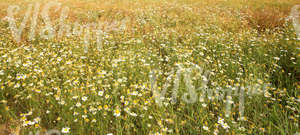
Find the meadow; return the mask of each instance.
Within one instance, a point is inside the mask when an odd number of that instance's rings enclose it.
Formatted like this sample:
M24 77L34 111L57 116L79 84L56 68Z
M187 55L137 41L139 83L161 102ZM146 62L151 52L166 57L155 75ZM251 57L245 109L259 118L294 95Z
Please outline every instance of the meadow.
M202 134L225 135L293 135L300 132L299 126L300 98L300 39L295 22L291 15L292 8L300 3L296 0L151 0L59 0L55 1L45 0L0 0L0 135L23 135L50 134L49 130L60 134L81 135L85 134L90 135L198 135Z

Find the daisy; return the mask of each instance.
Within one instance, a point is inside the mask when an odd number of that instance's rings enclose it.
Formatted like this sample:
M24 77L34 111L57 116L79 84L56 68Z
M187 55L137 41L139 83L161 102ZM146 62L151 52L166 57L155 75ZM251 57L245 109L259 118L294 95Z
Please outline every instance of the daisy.
M69 127L65 127L61 129L63 130L60 132L65 133L69 133L70 132L70 128Z
M210 129L206 126L203 126L203 129L207 131Z
M131 116L136 117L138 115L135 113L130 113Z
M99 91L98 94L99 96L103 96L104 92L105 91Z
M83 99L81 100L86 101L87 99L87 97L85 96L81 98Z
M117 110L114 110L114 116L119 117L121 113L119 109L115 109Z
M77 104L76 102L76 107L80 107L81 105L82 104L78 102Z

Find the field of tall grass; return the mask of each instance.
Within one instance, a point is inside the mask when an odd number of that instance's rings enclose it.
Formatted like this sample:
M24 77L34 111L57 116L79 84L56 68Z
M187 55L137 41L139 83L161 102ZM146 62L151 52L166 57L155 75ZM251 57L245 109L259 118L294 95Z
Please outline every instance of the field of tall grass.
M292 8L300 3L296 0L144 0L59 0L55 1L45 0L0 0L0 135L25 135L48 134L52 131L60 134L83 135L141 135L145 134L156 135L198 135L202 134L227 135L233 134L242 135L250 134L257 135L293 135L300 132L299 126L300 100L300 43L291 14Z

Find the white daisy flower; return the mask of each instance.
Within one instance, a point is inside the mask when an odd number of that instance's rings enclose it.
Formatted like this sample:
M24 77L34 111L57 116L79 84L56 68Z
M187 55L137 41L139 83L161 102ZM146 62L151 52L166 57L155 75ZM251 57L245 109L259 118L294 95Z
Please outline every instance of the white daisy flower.
M114 114L113 115L117 117L119 117L121 113L119 109L115 109L117 110L114 110Z
M80 107L81 105L81 103L79 101L76 105L76 107Z
M207 131L210 129L206 126L203 126L203 129Z
M65 127L63 128L62 128L61 132L65 134L70 132L70 128L69 127Z
M103 96L104 92L105 91L99 91L98 94L99 96Z
M85 96L81 98L83 99L81 100L86 101L87 99L87 97Z
M4 71L2 70L0 70L0 75L4 75Z

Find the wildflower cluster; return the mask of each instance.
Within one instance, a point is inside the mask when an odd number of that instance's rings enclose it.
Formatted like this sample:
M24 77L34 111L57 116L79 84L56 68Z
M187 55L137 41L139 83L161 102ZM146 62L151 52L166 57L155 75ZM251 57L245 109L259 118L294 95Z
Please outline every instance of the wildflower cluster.
M287 19L283 27L261 31L249 26L248 15L243 13L240 9L249 9L243 5L251 5L251 2L241 2L240 8L230 4L234 0L224 1L217 3L204 1L198 2L168 1L109 1L104 3L85 1L76 1L66 0L63 4L78 11L69 10L70 17L63 18L67 25L77 14L79 21L110 21L116 19L128 18L123 31L104 31L100 39L85 41L86 35L53 37L48 39L35 35L33 40L25 40L29 35L24 34L20 36L21 42L16 42L9 23L4 20L0 22L0 95L0 123L12 123L12 132L16 131L13 127L20 127L20 134L49 129L56 129L63 134L105 134L109 135L128 134L151 134L155 135L164 134L292 134L299 131L299 104L300 100L299 91L299 43L291 21ZM20 8L14 15L16 26L22 26L17 18L23 18L25 9ZM7 8L5 2L0 0L0 7ZM28 20L34 19L34 14L28 14ZM31 31L24 26L24 33ZM76 8L76 4L83 8Z

